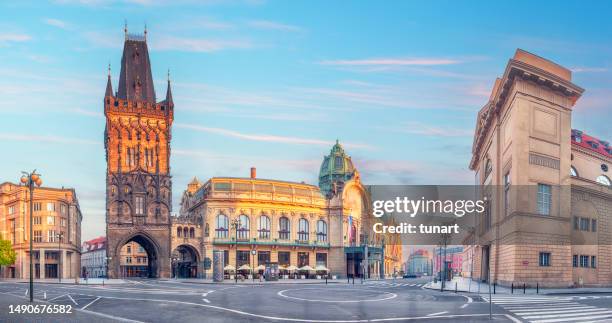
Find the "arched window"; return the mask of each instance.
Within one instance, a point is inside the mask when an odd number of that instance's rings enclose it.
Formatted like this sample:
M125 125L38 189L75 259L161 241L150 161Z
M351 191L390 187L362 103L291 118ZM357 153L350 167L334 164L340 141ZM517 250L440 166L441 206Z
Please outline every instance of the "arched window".
M573 177L578 177L578 174L575 167L573 166L571 166L570 171L570 175Z
M317 222L317 241L323 242L327 241L327 224L324 220L320 220L318 221Z
M228 238L229 224L229 220L227 216L223 214L219 214L216 219L216 230L215 228L216 234L216 238Z
M288 218L283 216L279 220L279 239L284 240L288 240L290 237L290 222Z
M248 216L243 214L239 216L239 226L237 234L239 240L240 239L249 239L249 233L250 223L249 218Z
M189 236L189 229L186 227L184 227L183 230L183 236L186 238L190 237Z
M609 178L605 175L601 175L597 177L596 182L600 184L608 186L612 186L612 184Z
M179 239L182 235L182 227L177 227L177 237L179 237Z
M303 241L308 241L309 239L309 223L306 219L302 218L300 218L298 228L298 240Z
M263 215L259 217L258 231L260 240L261 239L270 239L270 218L267 216Z
M209 225L207 222L205 225L205 237L209 237Z
M195 238L195 230L192 226L189 230L189 237L191 238Z

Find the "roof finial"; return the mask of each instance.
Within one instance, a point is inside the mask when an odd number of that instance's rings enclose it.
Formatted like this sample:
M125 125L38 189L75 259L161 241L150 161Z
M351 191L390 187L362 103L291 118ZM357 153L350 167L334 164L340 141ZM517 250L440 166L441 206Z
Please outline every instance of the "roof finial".
M111 74L111 65L109 61L108 66L108 75L110 78Z
M170 70L168 67L167 76L167 80L169 84L170 82Z
M127 41L128 35L128 30L127 23L127 19L125 19L124 22L124 30L125 38Z
M145 21L144 28L144 37L146 43L147 37L147 25Z

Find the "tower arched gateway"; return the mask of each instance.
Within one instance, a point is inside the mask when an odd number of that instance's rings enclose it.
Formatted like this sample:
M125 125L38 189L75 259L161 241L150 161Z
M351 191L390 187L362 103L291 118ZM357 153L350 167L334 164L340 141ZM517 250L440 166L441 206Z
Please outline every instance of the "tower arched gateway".
M171 198L170 153L171 125L173 121L173 103L169 79L165 101L156 102L154 86L152 76L145 31L144 35L129 35L126 28L118 91L113 93L110 72L110 66L104 102L106 125L104 136L107 166L106 191L106 231L108 242L108 276L112 278L120 277L120 250L127 242L134 241L146 250L149 259L147 263L148 277L170 277L170 226Z

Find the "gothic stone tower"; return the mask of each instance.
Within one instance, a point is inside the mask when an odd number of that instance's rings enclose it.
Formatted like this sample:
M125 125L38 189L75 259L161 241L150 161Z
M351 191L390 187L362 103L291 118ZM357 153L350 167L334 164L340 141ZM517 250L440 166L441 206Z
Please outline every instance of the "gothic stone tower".
M148 255L149 277L170 277L170 219L171 205L170 146L174 107L169 80L165 100L156 103L156 99L146 39L147 34L141 35L127 34L127 27L122 58L118 91L113 94L109 68L109 73L104 102L106 125L104 136L107 166L106 189L106 231L108 242L108 274L110 278L122 277L119 254L121 247L131 241L136 241L145 249Z

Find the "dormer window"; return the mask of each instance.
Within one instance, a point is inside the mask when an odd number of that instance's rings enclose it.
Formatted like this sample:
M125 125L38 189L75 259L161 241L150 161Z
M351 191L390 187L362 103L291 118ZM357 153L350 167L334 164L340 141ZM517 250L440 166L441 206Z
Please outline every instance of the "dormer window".
M588 141L588 144L594 149L598 149L599 145L599 143L592 141Z

